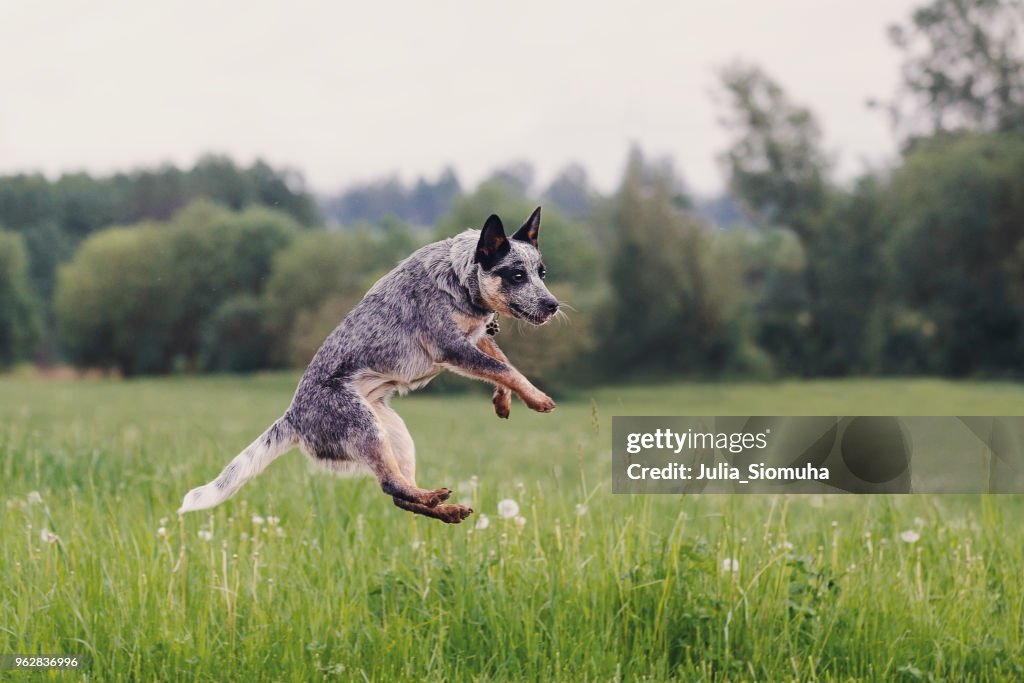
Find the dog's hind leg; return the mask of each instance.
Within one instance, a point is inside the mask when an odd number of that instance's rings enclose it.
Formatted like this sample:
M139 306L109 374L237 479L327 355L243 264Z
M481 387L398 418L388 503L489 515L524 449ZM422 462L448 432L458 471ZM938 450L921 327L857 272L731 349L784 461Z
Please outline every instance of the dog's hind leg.
M383 399L370 404L385 432L393 455L401 472L408 482L415 486L416 465L415 460L415 445L402 418ZM459 523L470 515L474 510L463 505L451 504L443 504L432 507L402 499L393 495L394 504L404 510L441 520L447 523Z
M415 446L411 436L402 418L383 400L379 400L370 404L384 430L392 452L402 474L409 483L415 485L416 478Z

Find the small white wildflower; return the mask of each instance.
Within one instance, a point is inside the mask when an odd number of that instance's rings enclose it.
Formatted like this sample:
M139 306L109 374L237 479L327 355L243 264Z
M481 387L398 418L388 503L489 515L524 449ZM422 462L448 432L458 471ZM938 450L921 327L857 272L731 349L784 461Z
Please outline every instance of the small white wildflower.
M905 542L911 544L916 542L920 539L920 535L917 531L910 529L900 533L900 539Z
M417 539L417 540L412 541L411 546L412 550L415 551L420 549L424 545L422 541Z
M739 561L734 558L728 558L728 557L723 560L722 565L722 572L730 572L734 573L739 571Z
M279 522L279 518L276 516L268 516L267 521L270 526L277 526Z
M258 515L253 515L251 520L254 525L260 525L264 524L266 520L262 516Z
M208 542L212 541L213 537L212 531L202 529L197 532L198 537L202 540Z
M169 520L167 517L161 517L159 521L159 525L162 526L166 526Z
M575 509L577 516L585 516L588 512L588 507L584 504L576 504Z
M480 514L478 517L474 528L479 530L483 530L488 528L490 524L490 518L485 514Z
M787 541L783 541L781 544L781 548L785 550L790 551L794 549L794 545L791 542Z
M38 491L30 491L27 496L27 501L30 505L33 504L43 504L43 499Z
M51 544L60 540L58 535L52 532L44 526L41 530L40 537L42 541L46 543Z
M515 527L516 525L517 530L521 531L525 526L527 522L526 518L522 516L516 516L514 519Z
M504 519L511 519L518 515L519 511L519 505L515 500L509 499L504 499L499 502L497 507L498 515Z
M161 538L166 538L168 534L166 527L162 526L160 526L157 530L157 536Z
M282 527L278 526L275 530L275 534L279 536L285 536L285 532Z

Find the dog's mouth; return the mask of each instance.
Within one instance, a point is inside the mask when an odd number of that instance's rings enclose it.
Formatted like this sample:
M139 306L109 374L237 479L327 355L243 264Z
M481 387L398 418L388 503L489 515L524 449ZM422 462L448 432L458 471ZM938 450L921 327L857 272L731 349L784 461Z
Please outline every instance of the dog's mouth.
M516 305L510 303L509 308L515 315L518 318L526 321L533 325L540 326L546 323L553 317L554 313L546 313L528 312Z

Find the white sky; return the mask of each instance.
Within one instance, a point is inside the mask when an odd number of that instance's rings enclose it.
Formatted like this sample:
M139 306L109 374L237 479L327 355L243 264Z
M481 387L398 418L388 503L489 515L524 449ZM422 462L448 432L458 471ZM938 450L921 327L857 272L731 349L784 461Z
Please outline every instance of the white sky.
M191 1L0 0L0 173L36 170L50 174L81 169L104 173L167 161L190 166L203 151L223 152L246 164L258 156L302 171L313 190L332 191L345 184L397 172L406 180L454 165L464 185L472 185L497 166L518 158L534 162L542 184L567 162L582 162L600 189L617 184L630 142L638 142L649 155L671 154L689 186L705 194L724 184L716 157L727 141L711 98L716 68L738 58L758 63L780 81L794 99L810 106L822 121L828 147L838 154L840 176L846 178L889 157L896 147L884 116L865 107L868 96L889 96L896 86L899 56L884 37L887 24L905 19L917 0L727 0L537 1L331 2Z

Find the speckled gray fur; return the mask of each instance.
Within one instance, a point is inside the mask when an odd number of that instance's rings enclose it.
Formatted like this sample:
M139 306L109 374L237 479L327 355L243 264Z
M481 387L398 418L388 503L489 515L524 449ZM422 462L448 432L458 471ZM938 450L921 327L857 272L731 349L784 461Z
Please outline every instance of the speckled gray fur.
M513 368L484 330L497 311L539 325L549 320L559 305L543 283L543 266L537 244L540 215L539 208L511 239L506 238L499 218L491 216L482 230L468 230L452 238L423 246L378 281L322 344L306 370L285 415L226 467L215 481L186 494L182 511L209 507L223 501L276 457L295 445L326 466L340 473L361 465L370 469L399 507L450 522L459 522L472 511L459 505L440 505L449 495L448 489L424 490L415 486L414 447L403 422L388 404L391 394L420 388L444 369L495 383L495 409L500 417L508 417L508 393L515 392L533 409L549 413L555 404Z

